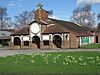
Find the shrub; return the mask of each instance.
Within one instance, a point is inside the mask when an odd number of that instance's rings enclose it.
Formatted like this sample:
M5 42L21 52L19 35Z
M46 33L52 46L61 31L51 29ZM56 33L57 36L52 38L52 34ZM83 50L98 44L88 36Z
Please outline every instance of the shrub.
M1 43L0 46L1 49L3 47Z

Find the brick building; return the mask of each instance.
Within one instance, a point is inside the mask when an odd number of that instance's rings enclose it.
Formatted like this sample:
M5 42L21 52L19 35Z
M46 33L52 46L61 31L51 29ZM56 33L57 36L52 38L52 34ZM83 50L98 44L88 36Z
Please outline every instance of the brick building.
M38 4L38 9L34 12L35 16L34 17L34 21L31 22L27 27L23 27L22 29L17 31L12 34L11 35L11 48L19 48L24 49L22 48L27 48L38 49L36 48L43 49L48 49L65 48L78 48L82 46L83 45L92 44L90 43L95 43L95 34L90 31L85 27L75 23L67 21L59 20L48 18L48 13L47 11L43 9L41 4Z

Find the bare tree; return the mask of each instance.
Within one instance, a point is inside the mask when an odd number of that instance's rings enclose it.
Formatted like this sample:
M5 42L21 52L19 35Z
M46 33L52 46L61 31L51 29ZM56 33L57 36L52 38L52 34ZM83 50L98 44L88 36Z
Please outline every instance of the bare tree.
M97 32L100 32L100 14L97 15L98 24L97 28Z
M98 20L100 20L100 14L98 14L97 17Z
M23 12L17 16L15 16L15 22L16 20L15 25L15 27L20 28L21 28L28 25L33 19L34 15L33 16L33 11L29 12L31 11L25 11Z
M51 11L47 11L48 15L51 16L53 15L53 10L49 10Z
M95 14L96 13L92 12L91 7L91 5L83 5L85 6L81 6L77 8L73 11L73 13L71 17L71 21L78 23L89 28L92 28L95 24Z
M0 30L9 28L10 26L11 28L11 24L9 23L11 23L11 19L12 18L8 17L7 12L7 8L0 7Z

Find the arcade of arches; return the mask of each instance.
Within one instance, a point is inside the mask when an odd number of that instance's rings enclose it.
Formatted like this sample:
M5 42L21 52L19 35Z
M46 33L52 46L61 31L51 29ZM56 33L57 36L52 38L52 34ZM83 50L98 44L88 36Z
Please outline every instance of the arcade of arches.
M43 36L45 35L40 36L42 37L37 36L33 36L31 39L31 42L30 40L24 41L22 38L25 36L21 37L23 36L16 37L16 36L13 37L13 41L11 42L13 42L12 46L14 47L18 46L20 47L17 47L22 49L28 47L26 48L39 49L50 49L63 48L69 48L70 44L69 46L70 43L68 42L70 41L69 38L69 34L49 34L48 37L49 35L49 39L47 40L43 40Z

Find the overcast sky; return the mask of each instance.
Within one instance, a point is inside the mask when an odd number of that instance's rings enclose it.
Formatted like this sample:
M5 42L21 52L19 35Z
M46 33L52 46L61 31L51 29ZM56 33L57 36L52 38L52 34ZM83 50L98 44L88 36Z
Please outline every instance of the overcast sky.
M0 6L6 7L9 9L7 11L9 16L13 19L15 18L13 17L24 11L29 10L27 11L36 10L37 7L36 7L39 2L41 2L44 6L42 7L46 10L53 10L53 12L54 16L58 17L60 19L65 20L69 20L73 10L76 8L77 8L78 5L85 4L87 3L92 5L93 10L96 14L100 13L100 0L0 0Z

